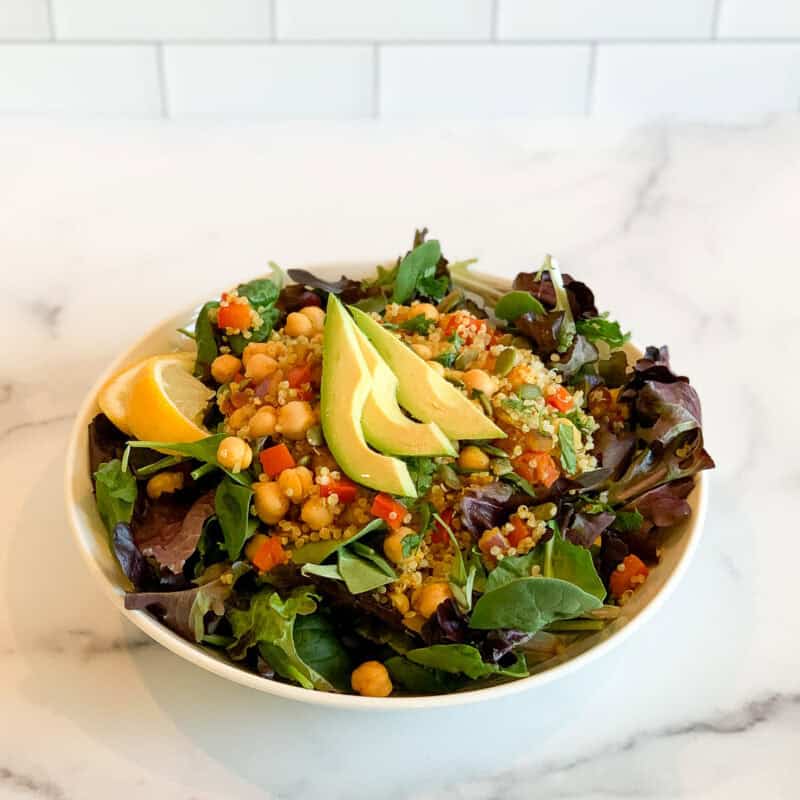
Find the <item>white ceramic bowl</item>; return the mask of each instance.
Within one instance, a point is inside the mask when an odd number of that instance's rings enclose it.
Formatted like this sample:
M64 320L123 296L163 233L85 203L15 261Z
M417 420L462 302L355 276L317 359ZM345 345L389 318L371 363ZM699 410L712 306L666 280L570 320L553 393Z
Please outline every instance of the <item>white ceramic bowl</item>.
M174 633L146 611L130 611L123 608L127 581L109 550L106 533L95 506L89 473L87 426L98 411L96 395L107 379L127 365L149 355L187 348L187 340L175 331L190 321L202 301L158 325L112 363L93 386L77 415L68 446L65 481L67 512L75 540L91 571L103 587L111 601L131 622L156 641L188 661L233 682L261 691L306 703L361 710L428 708L471 703L508 695L544 685L586 665L594 659L620 645L630 634L643 625L666 600L685 571L699 541L707 506L707 478L701 473L689 498L693 513L687 521L673 528L666 539L660 564L652 570L648 579L623 609L620 617L602 631L575 642L561 655L536 666L528 678L444 695L385 698L370 698L313 691L260 677L230 662L213 650L189 642ZM371 264L329 264L310 267L315 274L336 279L343 273L355 277L372 274L375 265ZM501 286L497 279L482 276Z

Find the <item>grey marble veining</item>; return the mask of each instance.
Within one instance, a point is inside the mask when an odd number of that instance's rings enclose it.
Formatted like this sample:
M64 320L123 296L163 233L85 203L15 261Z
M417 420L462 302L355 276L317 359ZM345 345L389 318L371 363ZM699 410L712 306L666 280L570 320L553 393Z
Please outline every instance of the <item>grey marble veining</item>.
M0 131L0 353L0 654L0 798L199 798L392 798L475 800L530 798L795 798L800 780L800 647L794 615L798 429L794 422L800 383L791 359L798 325L800 118L770 116L730 125L653 125L639 128L583 121L425 129L384 125L247 126L122 124L102 127L7 122ZM288 265L384 258L404 248L415 225L432 229L451 258L478 256L484 269L508 276L550 252L595 288L600 306L619 317L642 345L669 343L676 368L691 377L703 400L707 444L716 461L707 526L694 562L666 607L625 645L579 673L521 696L473 707L409 714L355 715L292 704L227 684L175 658L117 616L72 546L61 501L64 450L72 419L94 378L117 353L165 315L262 270L267 259Z

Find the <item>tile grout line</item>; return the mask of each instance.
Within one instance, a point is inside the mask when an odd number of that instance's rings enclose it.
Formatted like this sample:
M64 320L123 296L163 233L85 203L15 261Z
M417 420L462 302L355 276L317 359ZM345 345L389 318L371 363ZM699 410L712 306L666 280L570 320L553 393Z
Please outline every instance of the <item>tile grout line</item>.
M589 57L586 86L585 90L586 94L584 108L584 115L589 117L592 113L594 97L594 90L596 71L597 49L597 43L592 41Z
M377 43L373 40L357 39L346 40L282 39L275 41L269 38L241 38L145 39L107 38L103 39L79 38L44 40L40 38L7 38L0 35L0 45L25 44L69 46L150 46L157 44L180 47L206 46L305 47L367 47L377 45L381 47L419 47L456 48L492 44L486 39L452 40L382 40ZM551 47L603 45L607 47L693 45L712 47L723 47L730 45L784 46L800 44L800 36L780 37L726 37L712 40L707 38L619 38L585 39L504 39L495 43L499 46L512 48L519 47L546 48Z
M166 78L164 45L161 41L156 44L156 55L157 71L159 82L160 96L161 116L164 120L170 118L168 98L168 90Z
M377 120L380 116L381 66L381 53L379 43L373 44L373 78L372 91L373 95L372 100L372 118Z
M714 0L713 11L712 9L711 39L716 41L719 37L719 24L722 0Z
M270 40L273 41L278 41L277 18L277 0L269 0L269 18L271 35Z
M498 40L499 17L499 0L492 0L490 27L490 41L495 42Z
M53 0L46 0L46 7L48 18L49 40L54 41L56 40L56 36L54 15L53 6Z

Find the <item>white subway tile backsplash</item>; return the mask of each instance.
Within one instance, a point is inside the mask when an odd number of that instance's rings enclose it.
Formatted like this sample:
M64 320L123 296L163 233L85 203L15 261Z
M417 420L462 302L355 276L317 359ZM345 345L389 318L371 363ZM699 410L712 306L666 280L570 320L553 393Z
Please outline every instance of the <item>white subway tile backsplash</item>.
M48 39L50 34L49 18L47 0L0 0L0 40L15 39Z
M155 47L128 45L69 45L44 43L40 44L0 44L0 112L69 115L85 114L94 115L159 116L161 108L156 52Z
M580 40L642 38L702 38L710 35L712 23L714 0L499 0L498 34L500 39Z
M455 117L536 116L563 113L583 113L591 50L588 46L516 46L446 45L442 46L384 46L380 52L380 114L390 117Z
M373 48L369 46L283 45L179 45L165 45L164 61L170 115L206 114L242 116L249 115L295 118L354 118L371 116L373 109Z
M52 0L56 36L61 39L139 40L178 39L267 39L271 34L270 0Z
M800 37L800 2L796 0L721 0L718 29L719 37L766 38L779 38Z
M324 40L347 40L490 39L493 0L379 0L286 0L276 0L277 35L279 39Z
M677 113L695 116L796 110L800 101L800 45L778 44L707 44L598 45L593 110L599 113L654 114Z

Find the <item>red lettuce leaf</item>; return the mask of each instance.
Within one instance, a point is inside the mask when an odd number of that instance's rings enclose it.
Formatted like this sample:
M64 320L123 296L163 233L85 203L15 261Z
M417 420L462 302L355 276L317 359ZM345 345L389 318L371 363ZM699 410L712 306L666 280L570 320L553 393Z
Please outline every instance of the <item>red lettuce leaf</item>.
M672 439L681 434L701 427L701 410L699 397L693 387L687 382L662 383L647 380L639 391L636 400L636 410L639 422L638 435L648 443L657 442L662 445L667 445Z
M658 487L642 494L633 502L624 507L623 511L637 510L643 517L657 527L667 527L686 519L691 515L691 508L686 499L694 487L694 477L687 477Z
M584 283L575 280L566 272L563 276L563 281L569 300L571 309L575 319L593 318L599 315L592 290ZM556 296L549 272L542 272L541 279L537 279L537 273L519 273L513 281L513 290L528 291L542 303L548 310L556 307Z

